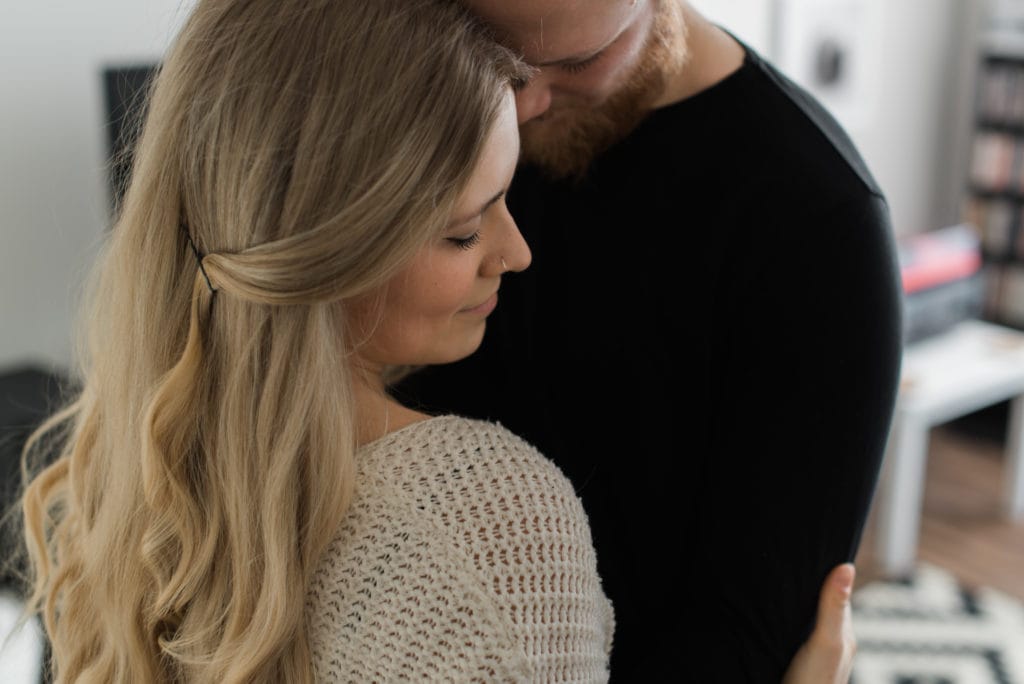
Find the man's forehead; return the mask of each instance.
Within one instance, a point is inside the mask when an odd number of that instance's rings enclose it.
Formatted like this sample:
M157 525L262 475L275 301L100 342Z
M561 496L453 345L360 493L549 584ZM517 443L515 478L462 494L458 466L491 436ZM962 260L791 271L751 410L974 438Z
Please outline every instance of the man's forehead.
M522 52L527 61L534 63L563 59L599 49L618 34L631 17L632 3L626 0L465 0L468 6L494 28L501 39L511 47Z

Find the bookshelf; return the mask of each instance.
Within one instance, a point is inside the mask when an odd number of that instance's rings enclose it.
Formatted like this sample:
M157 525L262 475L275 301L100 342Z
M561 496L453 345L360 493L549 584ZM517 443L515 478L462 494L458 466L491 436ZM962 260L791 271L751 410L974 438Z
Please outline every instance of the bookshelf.
M1020 0L995 0L989 4L989 15L979 45L976 97L966 200L964 211L966 221L977 228L984 256L986 285L985 319L1024 329L1024 3Z

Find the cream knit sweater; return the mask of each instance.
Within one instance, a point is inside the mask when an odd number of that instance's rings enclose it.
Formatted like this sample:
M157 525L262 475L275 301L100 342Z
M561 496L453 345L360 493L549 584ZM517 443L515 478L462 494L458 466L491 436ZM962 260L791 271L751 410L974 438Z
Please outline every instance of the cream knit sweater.
M557 468L526 443L499 425L444 415L410 425L363 447L358 453L358 476L354 504L315 574L307 601L317 679L327 682L455 681L462 682L606 682L614 623L611 605L602 591L586 515L568 480Z

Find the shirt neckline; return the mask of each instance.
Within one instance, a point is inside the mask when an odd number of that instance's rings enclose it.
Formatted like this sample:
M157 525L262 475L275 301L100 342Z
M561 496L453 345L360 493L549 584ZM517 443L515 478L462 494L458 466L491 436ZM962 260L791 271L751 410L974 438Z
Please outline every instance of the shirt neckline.
M459 419L459 416L451 414L445 414L436 416L429 416L423 419L418 420L386 433L377 438L358 447L356 452L361 454L375 451L381 447L396 440L400 436L404 436L412 433L424 426L428 424L432 424L448 420Z

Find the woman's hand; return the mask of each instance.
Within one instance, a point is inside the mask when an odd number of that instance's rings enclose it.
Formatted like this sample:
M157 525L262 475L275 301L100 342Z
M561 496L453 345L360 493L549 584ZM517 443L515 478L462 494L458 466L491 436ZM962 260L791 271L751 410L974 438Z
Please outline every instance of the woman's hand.
M820 594L817 621L813 632L794 657L784 677L783 684L846 684L850 678L856 646L852 623L850 601L855 573L854 565L848 563L836 567L825 580Z

